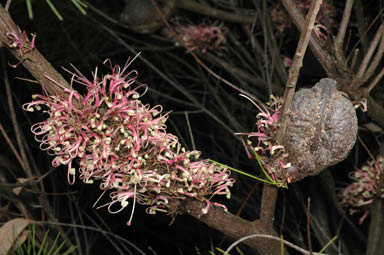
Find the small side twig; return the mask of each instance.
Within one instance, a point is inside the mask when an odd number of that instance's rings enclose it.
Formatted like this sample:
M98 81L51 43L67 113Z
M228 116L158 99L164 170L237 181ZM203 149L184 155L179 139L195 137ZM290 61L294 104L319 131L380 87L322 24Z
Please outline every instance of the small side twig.
M382 252L384 248L384 242L382 241L384 237L384 231L382 225L383 227L384 221L384 203L383 199L377 199L371 206L371 221L369 229L369 237L367 247L367 255L371 255L378 254L382 253Z
M364 78L365 81L369 79L373 74L379 64L382 59L384 51L384 33L381 37L379 46L374 57L365 73Z
M2 135L6 141L11 150L15 156L20 165L26 173L26 168L21 156L20 155L13 144L11 140L7 134L1 123L0 124L0 131Z
M368 85L367 90L369 94L373 88L377 85L384 75L384 68L382 68L378 75L377 74L375 78L372 82L371 80L371 83Z
M384 32L384 23L382 23L371 42L371 43L357 72L353 84L352 82L352 86L357 88L358 87L363 83L359 82L363 77L373 54L375 51Z
M323 48L319 42L315 37L311 36L309 42L309 47L320 63L329 76L331 75L330 71L332 70L333 63L329 57L329 53ZM282 0L282 2L284 6L290 17L299 31L302 33L307 29L306 23L304 17L302 13L298 8L294 0Z
M63 87L70 88L70 86L68 83L52 66L36 48L33 48L29 54L27 59L20 62L31 74L40 84L44 84L45 87L48 92L53 95L63 93L63 90L56 85L49 81L46 77L50 77L54 80L61 84ZM9 45L9 34L11 33L15 34L22 39L23 35L20 31L17 26L11 18L6 10L0 5L0 41L5 45ZM19 60L24 58L24 57L17 48L13 48L9 47L9 51Z
M5 7L5 10L8 11L9 11L9 10L12 0L7 0Z
M307 218L306 227L308 243L309 254L311 255L313 254L312 251L311 234L310 229L310 217L311 201L309 196L308 199L308 203L306 213Z
M281 116L279 121L281 125L277 138L280 144L284 144L284 139L288 118L288 112L293 98L298 77L302 64L303 60L311 35L314 26L315 20L321 6L322 0L312 1L305 23L305 29L302 30L301 34L296 51L291 68L290 67L288 79L286 85L284 96L284 103Z
M354 1L355 0L347 0L345 4L342 20L340 24L337 36L335 40L335 47L336 57L339 63L342 63L344 58L343 49L344 40L346 32L347 27L350 19L351 14Z
M353 71L356 65L358 56L359 54L359 49L355 49L353 52L351 63L349 69ZM346 62L347 64L347 61Z
M11 119L15 133L15 135L20 154L23 164L23 169L25 173L28 178L33 178L32 170L31 169L28 163L28 160L27 155L25 151L24 144L22 140L22 136L20 127L16 117L16 114L14 108L13 100L11 92L11 87L9 82L8 75L6 67L4 67L4 62L3 53L1 57L3 69L3 79L5 86L8 103L9 110Z
M250 235L242 238L233 243L232 245L228 247L228 249L223 253L225 254L229 254L230 250L231 250L237 245L242 242L252 238L262 238L269 239L277 241L282 242L287 246L288 246L294 249L303 254L310 255L328 255L324 253L320 253L314 252L316 253L311 253L308 251L304 249L285 240L282 240L281 238L269 235L261 234L253 234L255 235Z
M365 53L368 47L368 40L366 34L369 29L366 23L366 19L365 18L363 5L361 0L354 0L355 4L354 5L354 15L356 20L356 24L359 36L360 41L362 48L362 52Z
M252 24L254 21L254 16L248 15L241 15L216 9L200 4L194 1L186 0L179 0L175 2L176 6L176 8L184 9L190 11L199 13L205 16L207 16L219 19L224 21L238 23Z
M247 204L250 199L253 195L259 186L260 182L257 181L253 186L251 190L248 193L246 197L247 198L244 198L239 208L236 213L237 216L240 216L241 213Z

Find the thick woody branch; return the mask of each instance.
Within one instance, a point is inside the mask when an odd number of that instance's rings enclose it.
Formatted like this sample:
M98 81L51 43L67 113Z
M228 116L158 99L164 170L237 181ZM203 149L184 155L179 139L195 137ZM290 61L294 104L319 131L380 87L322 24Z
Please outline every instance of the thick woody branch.
M277 199L278 189L276 186L272 185L264 184L263 189L261 205L260 214L260 222L267 228L271 228L272 230L274 220L276 201Z
M226 212L221 208L215 206L211 206L207 214L202 214L202 209L206 206L203 202L196 200L187 200L189 201L182 202L180 206L184 212L192 216L211 227L216 229L234 239L239 239L245 236L256 234L265 234L277 236L277 233L271 228L267 228L258 221L253 223L243 219L233 214ZM279 242L262 238L255 238L244 242L251 247L259 251L261 254L276 255L280 255L280 246Z

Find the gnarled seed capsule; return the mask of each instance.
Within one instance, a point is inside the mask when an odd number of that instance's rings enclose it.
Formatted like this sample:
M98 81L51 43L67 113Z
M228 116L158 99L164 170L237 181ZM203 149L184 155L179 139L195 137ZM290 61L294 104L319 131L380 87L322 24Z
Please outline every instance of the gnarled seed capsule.
M289 154L289 161L293 166L289 169L284 169L278 174L283 179L289 178L290 182L300 180L307 176L317 175L323 170L328 167L339 163L347 157L355 142L358 129L356 113L354 108L350 101L346 98L337 90L336 81L328 78L323 78L315 86L310 89L302 89L295 93L291 107L290 117L288 122L285 143L286 150Z

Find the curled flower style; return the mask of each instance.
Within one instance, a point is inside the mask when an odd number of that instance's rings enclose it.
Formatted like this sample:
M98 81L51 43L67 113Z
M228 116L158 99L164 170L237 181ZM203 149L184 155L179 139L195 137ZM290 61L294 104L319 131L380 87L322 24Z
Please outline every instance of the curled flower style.
M357 211L361 210L365 210L365 215L361 218L360 223L364 220L368 213L368 211L365 206L370 204L377 199L384 198L384 157L380 155L375 159L368 162L361 168L354 171L350 173L350 177L354 182L344 189L341 193L341 203L342 205L351 207L350 213L352 214Z
M264 107L262 108L250 99L258 109L261 112L257 114L256 128L257 128L256 132L244 133L236 133L236 135L246 135L247 137L246 142L243 141L247 154L249 158L257 158L260 162L262 166L269 174L273 183L279 186L281 186L285 180L283 180L276 175L276 171L280 168L288 168L292 165L286 162L288 155L285 151L285 147L276 141L276 136L278 128L278 116L280 112L282 104L282 99L271 96L271 101L267 104L271 108Z
M67 89L51 79L56 84L64 89L63 95L48 95L44 89L44 95L34 95L32 102L24 104L23 108L28 111L41 110L48 115L47 120L33 125L31 129L40 145L41 149L54 156L52 166L66 165L69 184L74 183L76 171L85 183L99 181L101 190L110 192L111 202L99 207L107 206L110 213L117 213L128 205L128 200L148 206L147 213L154 214L158 211L174 214L178 211L170 205L170 200L192 198L206 202L207 208L202 209L204 214L208 211L213 195L226 195L229 199L230 195L229 187L234 183L229 170L204 160L199 160L200 151L186 151L179 142L177 137L166 132L166 121L170 113L162 114L162 107L158 105L153 107L142 102L139 98L148 90L146 85L133 86L138 75L136 70L127 70L134 59L127 62L123 68L111 64L111 73L100 77L96 68L92 82L77 70L72 75L71 87L76 83L86 87L87 93L83 96L73 89ZM122 206L119 210L113 209L115 204ZM78 170L73 166L78 164Z

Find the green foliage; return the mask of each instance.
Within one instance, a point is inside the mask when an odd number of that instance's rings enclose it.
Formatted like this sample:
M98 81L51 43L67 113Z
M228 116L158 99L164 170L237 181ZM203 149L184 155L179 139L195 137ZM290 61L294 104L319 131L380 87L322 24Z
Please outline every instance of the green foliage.
M49 241L49 230L44 233L43 239L39 245L36 244L40 241L36 240L35 224L33 227L29 229L29 234L27 239L23 244L19 244L14 251L13 255L64 255L75 254L74 251L78 247L72 246L65 250L65 241L59 243L60 235L58 233L54 241Z
M83 2L80 0L70 0L75 7L84 15L86 15L85 7L86 9L87 7L87 5ZM62 15L59 12L51 1L52 0L46 0L47 5L49 6L52 11L57 17L61 22L63 19ZM33 13L32 4L32 0L26 0L26 3L28 14L29 19L33 19Z

